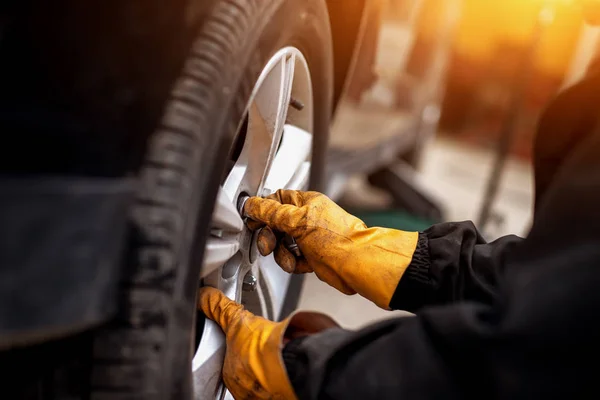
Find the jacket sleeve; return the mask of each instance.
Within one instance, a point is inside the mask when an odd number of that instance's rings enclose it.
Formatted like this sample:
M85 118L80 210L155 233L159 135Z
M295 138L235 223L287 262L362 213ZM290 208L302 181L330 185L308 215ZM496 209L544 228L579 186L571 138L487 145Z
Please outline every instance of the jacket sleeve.
M495 297L498 278L502 273L505 263L505 257L523 240L516 236L508 236L487 244L472 222L438 224L420 234L418 244L411 263L402 278L391 301L390 308L416 312L426 305L439 305L464 300L471 300L490 304Z
M600 130L596 129L566 160L537 208L531 231L526 239L515 245L516 240L508 238L487 246L469 224L443 224L423 234L420 250L428 249L430 256L419 266L416 259L408 276L410 285L423 284L427 294L415 306L436 305L422 308L415 316L385 321L356 332L336 329L292 341L284 348L283 357L290 379L299 399L421 399L488 398L519 399L542 398L596 398L600 396L595 365L600 357L598 311L600 307L600 210Z
M463 300L467 300L490 304L498 294L497 289L500 277L504 272L507 257L521 245L522 239L512 235L487 244L471 222L440 224L421 234L413 260L400 282L390 305L393 308L415 312L427 305L440 305ZM600 61L580 82L564 90L553 99L540 118L534 149L536 213L553 185L568 154L576 154L576 149L586 137L591 136L598 122L597 104L600 100ZM576 199L565 207L572 207L581 200ZM570 172L574 176L579 176L580 172ZM556 219L553 214L549 220ZM586 162L580 159L576 162Z

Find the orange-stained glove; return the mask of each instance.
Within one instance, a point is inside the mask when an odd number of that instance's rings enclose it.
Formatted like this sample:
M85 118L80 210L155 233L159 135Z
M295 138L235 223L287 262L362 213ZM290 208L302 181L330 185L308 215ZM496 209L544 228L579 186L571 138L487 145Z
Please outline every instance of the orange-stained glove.
M369 228L359 219L349 214L323 194L312 192L303 192L287 190L281 190L265 199L254 197L247 201L244 208L245 215L252 219L251 227L257 228L260 224L268 226L259 232L258 243L259 251L263 256L275 251L275 260L285 271L299 273L315 272L319 278L340 291L347 294L357 293L370 300L382 308L387 309L397 286L406 269L410 263L418 242L418 233L381 228ZM292 236L296 241L303 255L301 258L294 257L282 243L282 232Z
M254 315L235 302L229 299L220 291L213 288L205 287L200 290L198 300L198 308L202 310L207 317L219 324L225 333L227 346L223 371L223 379L226 386L236 399L297 399L286 372L281 353L284 345L287 341L319 332L339 325L324 314L300 312L279 323L273 322Z

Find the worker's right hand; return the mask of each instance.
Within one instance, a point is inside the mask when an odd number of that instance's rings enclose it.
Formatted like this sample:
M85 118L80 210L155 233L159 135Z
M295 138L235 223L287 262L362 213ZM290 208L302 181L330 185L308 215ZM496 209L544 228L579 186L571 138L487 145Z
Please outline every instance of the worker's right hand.
M370 300L382 308L387 309L397 286L406 269L410 263L418 241L418 234L383 228L369 228L359 219L349 214L323 194L312 192L305 192L286 190L280 190L266 199L254 197L249 199L244 207L245 215L252 219L255 229L258 225L267 226L259 232L258 243L260 253L265 256L273 252L277 263L287 272L301 273L314 272L322 280L345 294L353 294L357 293ZM294 257L281 242L284 233L294 237L304 257L298 258Z

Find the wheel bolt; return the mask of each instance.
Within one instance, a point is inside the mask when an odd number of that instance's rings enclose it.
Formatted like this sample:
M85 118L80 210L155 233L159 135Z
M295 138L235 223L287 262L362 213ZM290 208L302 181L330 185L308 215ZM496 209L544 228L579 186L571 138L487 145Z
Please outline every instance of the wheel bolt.
M246 274L243 281L242 290L247 292L251 292L256 290L257 280L255 276L250 273Z

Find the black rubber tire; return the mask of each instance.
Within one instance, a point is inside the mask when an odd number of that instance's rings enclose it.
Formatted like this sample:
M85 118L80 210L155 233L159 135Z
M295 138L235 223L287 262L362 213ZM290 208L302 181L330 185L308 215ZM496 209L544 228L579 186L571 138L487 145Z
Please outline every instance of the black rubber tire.
M331 37L326 6L324 0L218 0L206 20L166 106L161 125L151 137L140 174L141 187L133 213L131 238L118 318L95 336L91 399L187 399L192 397L190 344L192 340L196 295L205 240L227 154L252 89L264 65L277 50L287 46L295 46L306 56L312 74L315 105L315 135L311 184L313 189L322 189L326 147L330 123L333 76Z

